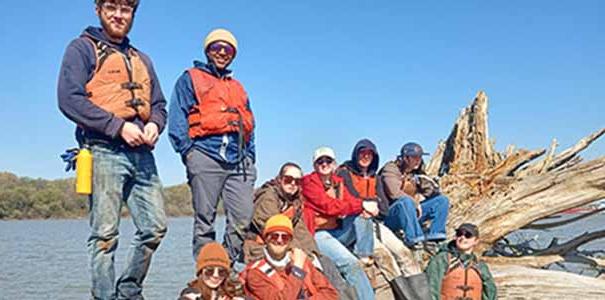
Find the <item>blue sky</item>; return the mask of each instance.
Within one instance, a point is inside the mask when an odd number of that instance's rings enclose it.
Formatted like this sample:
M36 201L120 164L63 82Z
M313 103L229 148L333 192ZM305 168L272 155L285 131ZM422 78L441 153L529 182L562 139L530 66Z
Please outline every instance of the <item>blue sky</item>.
M196 59L202 58L201 43L207 32L216 27L226 27L234 32L239 41L240 50L233 66L236 75L247 89L257 120L258 184L274 175L280 165L289 159L298 162L309 172L312 151L319 145L333 146L340 161L348 158L356 141L367 136L377 144L383 162L395 156L405 141L418 141L431 153L439 141L447 137L460 110L470 103L477 91L485 90L490 99L490 132L501 152L510 143L526 148L548 147L552 138L557 138L562 149L572 145L579 139L605 125L605 1L245 1L158 1L142 0L130 37L134 45L151 55L165 95L169 100L176 79ZM0 104L0 171L9 171L24 176L55 179L74 175L65 173L58 156L65 148L74 146L73 125L58 111L56 95L57 76L64 49L89 24L98 24L92 1L24 0L5 3L0 14ZM155 152L161 175L166 186L185 182L185 170L164 133ZM584 155L590 159L605 154L605 142L599 140Z

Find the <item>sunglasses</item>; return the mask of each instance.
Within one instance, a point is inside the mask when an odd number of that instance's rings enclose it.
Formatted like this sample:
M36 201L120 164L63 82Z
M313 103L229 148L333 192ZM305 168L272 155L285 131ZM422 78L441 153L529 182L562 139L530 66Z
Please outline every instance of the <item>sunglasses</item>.
M370 149L364 149L360 151L359 152L359 156L366 156L373 155L373 151Z
M202 270L202 274L207 277L212 277L216 274L218 274L218 277L224 278L225 277L228 275L228 271L224 268L220 267L207 267Z
M474 235L471 233L467 231L461 230L457 231L456 232L456 237L461 237L463 236L468 239L473 237Z
M285 184L290 184L294 183L296 185L301 185L302 179L300 178L296 178L292 176L288 175L284 175L283 177L282 175L282 179Z
M211 52L215 52L220 53L222 49L226 55L232 56L236 53L234 47L227 43L218 41L213 43L208 46L207 51Z
M271 243L276 245L280 245L280 246L288 244L292 239L292 235L285 233L273 232L268 235L266 239L268 243Z
M324 157L317 159L315 162L316 165L323 165L324 163L326 164L330 164L334 162L335 161L331 158L327 157Z

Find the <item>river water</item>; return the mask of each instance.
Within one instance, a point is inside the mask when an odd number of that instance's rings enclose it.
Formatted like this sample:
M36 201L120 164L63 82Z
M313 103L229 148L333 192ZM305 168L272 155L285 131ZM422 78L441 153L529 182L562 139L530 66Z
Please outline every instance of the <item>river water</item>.
M89 229L87 220L38 220L34 221L0 221L0 299L88 299L90 282L86 245ZM145 283L144 294L147 299L176 299L179 292L192 277L194 273L194 264L191 251L192 218L171 218L167 235L154 256L150 271ZM526 231L511 234L512 239L534 238L534 246L545 246L554 235L563 241L586 231L603 229L605 222L605 214L600 214L567 226L544 232ZM116 256L116 273L120 275L134 228L131 219L123 218L120 227L120 241ZM605 249L605 238L586 245L588 249ZM219 218L217 226L219 233L221 237L225 219Z

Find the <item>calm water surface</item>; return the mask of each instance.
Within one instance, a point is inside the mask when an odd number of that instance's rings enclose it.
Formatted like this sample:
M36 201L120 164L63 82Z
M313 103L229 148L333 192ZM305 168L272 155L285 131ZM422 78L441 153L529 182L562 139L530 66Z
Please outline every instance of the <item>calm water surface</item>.
M0 299L88 299L90 282L86 244L89 229L87 220L45 220L41 221L0 221ZM179 292L194 273L194 266L191 249L192 218L171 218L169 222L168 233L154 257L148 277L145 282L144 294L147 299L176 299ZM605 222L605 214L600 214L570 225L544 232L528 231L513 233L510 238L535 238L535 246L545 247L553 236L558 236L562 241L587 231L602 229ZM116 257L116 274L120 274L134 230L131 219L122 219L120 230L120 242ZM605 249L605 238L586 245L589 249ZM222 229L224 225L224 218L217 221L218 235L222 237Z

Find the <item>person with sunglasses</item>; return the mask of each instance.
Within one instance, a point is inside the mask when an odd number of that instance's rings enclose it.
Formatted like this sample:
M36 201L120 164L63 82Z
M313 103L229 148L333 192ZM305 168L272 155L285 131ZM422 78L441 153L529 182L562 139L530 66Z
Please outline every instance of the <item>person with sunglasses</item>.
M143 282L148 272L153 254L160 244L167 231L162 185L152 151L166 123L166 102L150 58L143 52L132 45L128 35L132 27L139 4L139 0L95 0L95 11L101 27L90 26L77 38L70 43L66 49L59 74L57 94L59 108L65 116L76 124L75 136L80 147L90 149L93 157L92 176L92 191L89 196L90 235L88 239L88 249L90 254L91 292L93 299L142 299ZM136 231L132 246L121 275L116 282L115 277L114 258L118 243L121 209L124 204L128 206Z
M377 187L377 171L379 164L379 155L375 144L368 139L362 139L355 146L352 152L350 160L346 161L338 168L337 173L343 180L346 188L351 195L364 200L377 202L380 212L374 223L374 254L378 268L390 284L395 295L399 295L417 291L415 299L428 299L428 284L419 264L411 258L413 254L394 233L380 221L388 214L388 200L379 198L376 191ZM414 286L414 291L409 290L410 283ZM427 292L422 296L421 290Z
M196 278L187 284L189 286L181 291L179 300L244 300L245 296L244 292L243 285L237 276L231 276L231 271L230 267L231 263L227 253L223 247L218 242L210 242L201 248L196 263Z
M417 260L421 260L422 251L435 252L437 243L446 239L446 223L449 210L449 200L445 195L441 194L440 189L436 181L426 175L422 156L427 155L418 143L407 143L402 146L400 153L396 160L388 162L379 173L381 179L379 191L380 198L389 199L390 207L383 223L394 232L404 232L404 243L413 250ZM426 235L421 225L429 219L431 224Z
M208 62L195 61L194 66L183 73L176 82L170 105L168 130L171 143L175 151L180 154L187 171L188 183L192 193L192 201L194 209L193 254L195 258L202 246L216 239L214 225L219 199L223 200L227 221L224 239L230 258L235 262L243 262L242 247L245 231L249 225L253 211L252 201L254 184L256 179L254 129L255 123L249 100L242 84L233 77L230 66L237 54L238 44L232 33L224 29L217 29L210 32L204 40L204 52Z
M309 232L302 218L303 201L301 192L302 170L296 163L289 162L282 165L277 176L273 179L269 180L256 190L254 197L254 211L247 239L244 243L244 247L246 263L259 259L263 256L262 232L268 219L277 214L286 214L291 220L294 227L294 238L291 246L302 249L309 255L318 255L319 251L315 242L312 236Z
M338 293L323 274L313 266L307 253L299 248L292 246L294 230L290 218L283 214L277 214L268 219L263 230L263 237L265 245L263 249L263 258L255 262L250 263L242 273L244 279L246 295L253 299L266 300L288 300L301 299L334 300L339 299Z
M355 287L359 300L371 299L375 298L370 280L358 262L358 258L365 267L373 264L372 258L374 246L372 218L378 214L378 209L375 201L364 201L351 195L343 185L342 179L336 175L336 157L334 151L328 147L320 147L314 153L313 160L314 172L303 177L302 189L305 200L303 217L310 232L314 237L318 245L320 252L330 258L336 265L349 285ZM352 247L353 254L347 247Z
M479 230L476 225L469 223L463 223L456 230L455 237L456 238L440 249L438 253L432 257L425 271L429 280L430 287L433 300L449 300L457 299L480 300L493 300L497 298L497 289L492 275L489 270L488 265L479 260L473 252L474 248L479 242Z
M291 243L291 247L302 249L311 257L314 265L324 273L330 282L341 294L341 299L354 299L354 289L346 284L335 265L328 257L321 255L314 239L310 233L302 217L303 209L303 199L301 191L302 173L300 166L292 162L287 162L281 166L278 174L275 178L268 181L256 190L254 200L254 213L244 245L245 262L248 263L263 258L264 242L262 238L262 233L269 218L277 214L285 214L290 218L293 224L293 239Z

